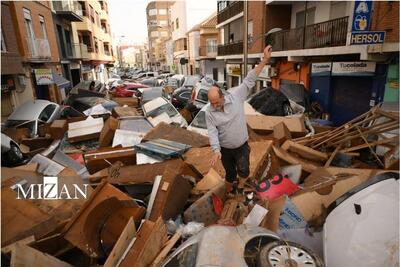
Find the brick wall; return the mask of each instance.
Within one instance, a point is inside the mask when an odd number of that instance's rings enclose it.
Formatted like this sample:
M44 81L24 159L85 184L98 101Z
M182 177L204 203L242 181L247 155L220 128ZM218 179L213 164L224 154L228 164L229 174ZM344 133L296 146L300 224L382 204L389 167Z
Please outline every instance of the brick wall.
M25 57L27 56L29 51L27 41L28 35L26 26L24 21L24 17L23 8L30 10L33 28L35 34L35 38L40 39L42 38L41 29L39 19L39 15L44 16L45 25L51 53L51 62L58 62L59 58L58 50L54 28L51 10L49 6L50 5L47 1L43 4L35 1L15 1L10 4L12 8L14 25L19 33L17 36L17 42L19 43L19 47L21 55Z
M373 31L386 31L386 35L385 42L399 42L399 1L373 1L373 9L371 29Z
M6 48L6 52L1 53L1 75L10 74L14 74L23 73L21 58L19 53L16 35L14 28L10 11L9 2L4 2L4 0L1 4L1 26L5 44Z
M265 19L265 1L248 1L248 21L253 21L253 39L257 39L258 40L254 42L251 47L249 45L248 52L250 54L256 53L260 53L262 52L265 45L264 44L264 38L260 37L263 33L264 35L265 25L264 21Z

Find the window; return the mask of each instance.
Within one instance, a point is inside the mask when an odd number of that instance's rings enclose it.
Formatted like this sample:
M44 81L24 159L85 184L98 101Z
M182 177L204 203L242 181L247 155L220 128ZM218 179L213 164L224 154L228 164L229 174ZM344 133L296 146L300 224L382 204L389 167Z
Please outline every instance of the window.
M162 31L161 33L160 31L160 36L163 37L168 37L168 32L166 31Z
M90 16L92 23L95 23L94 12L93 7L89 5L90 11Z
M157 15L157 9L150 9L148 13L149 16L152 16Z
M207 53L212 53L217 52L217 40L215 39L207 39L206 41Z
M174 31L174 22L172 22L171 25L171 30Z
M194 119L191 124L193 126L197 128L206 129L207 129L206 118L205 113L204 111L200 111Z
M179 97L185 99L189 99L191 97L191 93L189 90L188 92L184 92L179 95Z
M47 34L46 30L45 21L43 16L39 16L39 20L41 29L41 33L42 39L47 39Z
M162 26L167 26L168 25L168 21L166 20L159 20L159 25Z
M100 17L98 12L95 12L95 16L97 25L101 26L100 25L101 23L100 22Z
M303 11L301 11L296 13L296 28L300 27L304 27L305 25L305 12ZM313 8L307 9L307 25L309 25L314 24L315 16L315 7Z
M6 52L6 46L4 37L2 28L1 30L1 50L2 52Z
M153 20L149 21L149 26L157 26L157 21L156 20Z
M56 105L50 104L46 106L40 114L39 116L39 120L46 122L48 121L56 108Z
M179 20L180 19L176 18L176 29L180 28L179 27Z
M97 39L98 38L94 37L94 41L95 51L97 54L99 52L98 48L98 44Z
M35 36L33 29L30 11L29 10L24 8L23 10L24 14L24 20L26 27L28 35L28 40L30 48L30 53L31 51L32 55L36 55L36 53Z
M252 21L248 21L248 43L252 43L253 41L253 21L251 20Z
M197 100L204 102L208 102L208 96L207 92L208 94L207 90L201 89L200 89L197 96Z
M158 12L159 15L167 15L167 9L159 9Z

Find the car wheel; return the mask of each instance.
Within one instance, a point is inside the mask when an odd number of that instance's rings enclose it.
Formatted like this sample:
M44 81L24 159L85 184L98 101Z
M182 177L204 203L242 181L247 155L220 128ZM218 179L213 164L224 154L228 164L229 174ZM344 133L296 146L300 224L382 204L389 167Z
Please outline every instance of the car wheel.
M258 256L258 267L285 267L289 266L296 267L323 267L324 265L321 259L313 252L301 245L293 242L287 242L280 240L269 243L262 248Z

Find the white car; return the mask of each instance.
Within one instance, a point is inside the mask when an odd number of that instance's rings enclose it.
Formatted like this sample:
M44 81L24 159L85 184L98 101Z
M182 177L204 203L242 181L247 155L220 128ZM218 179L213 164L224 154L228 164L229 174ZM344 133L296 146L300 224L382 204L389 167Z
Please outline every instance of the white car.
M6 122L5 127L25 128L29 129L32 137L37 136L38 132L38 128L40 124L50 123L57 119L60 113L61 107L57 103L51 102L47 100L39 100L34 100L28 101L23 104L16 109L8 118Z
M188 125L187 121L183 118L183 117L169 101L163 97L157 97L157 98L150 101L142 105L142 109L146 117L156 118L156 117L161 115L164 113L166 113L172 121L174 123L186 128Z
M196 132L205 136L208 136L205 114L206 109L209 107L210 103L207 103L207 104L203 106L199 112L197 114L191 123L186 129L191 131ZM244 105L245 114L248 115L263 115L258 112L254 110L254 109L249 103L245 102Z

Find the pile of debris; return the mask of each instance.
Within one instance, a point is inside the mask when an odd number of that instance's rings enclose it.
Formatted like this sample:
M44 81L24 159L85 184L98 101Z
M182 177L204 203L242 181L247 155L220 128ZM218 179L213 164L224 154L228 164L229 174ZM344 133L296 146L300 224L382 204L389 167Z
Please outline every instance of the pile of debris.
M201 254L199 244L194 252L187 249L200 231L206 239L206 230L215 227L236 227L250 236L249 231L259 231L259 235L253 235L241 246L222 244L249 266L255 266L263 246L272 241L294 241L306 247L316 255L312 258L317 264L323 256L322 228L327 219L330 207L335 201L353 189L381 173L397 171L399 166L399 114L375 108L342 126L308 136L304 123L304 117L272 117L261 115L248 115L250 158L250 176L245 180L240 180L236 191L226 195L224 179L225 171L220 161L212 168L209 163L212 153L207 137L172 124L160 123L155 127L134 107L115 107L109 116L90 116L56 121L44 128L42 137L30 139L18 128L12 138L25 146L25 152L34 157L25 165L12 168L2 167L2 240L2 262L17 266L164 266L184 266L189 261L225 266L223 260L217 256ZM209 243L209 249L218 250L218 245ZM232 244L237 239L228 230ZM176 248L186 240L184 249ZM218 234L224 234L223 228L218 228Z

